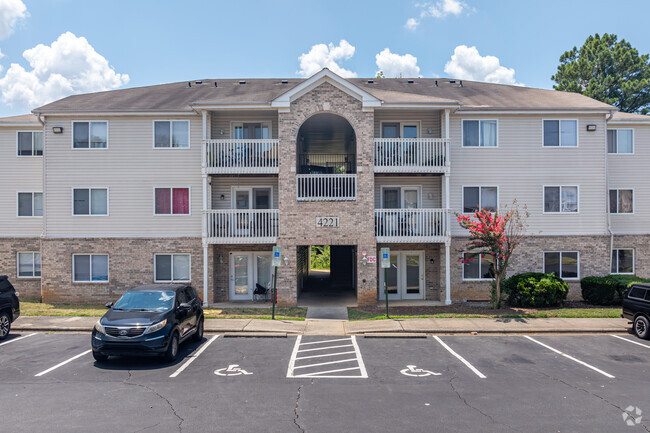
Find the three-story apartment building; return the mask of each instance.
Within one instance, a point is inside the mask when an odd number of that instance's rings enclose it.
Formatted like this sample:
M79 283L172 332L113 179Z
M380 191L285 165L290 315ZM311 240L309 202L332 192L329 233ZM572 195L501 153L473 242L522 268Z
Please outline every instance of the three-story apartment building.
M301 297L341 293L362 305L375 304L387 285L390 299L433 300L443 303L489 298L489 256L464 264L459 261L468 235L456 223L455 213L471 213L478 208L503 209L515 200L529 211L528 237L517 252L510 272L533 271L555 272L570 283L573 297L578 297L580 277L613 273L650 274L648 254L650 210L647 164L650 159L650 122L647 116L617 113L615 108L578 94L449 79L344 79L325 69L307 79L202 80L71 96L33 110L34 115L0 120L0 151L5 162L0 190L0 272L15 276L19 289L48 301L113 299L132 285L188 281L202 290L205 302L252 300L256 285L271 286L271 247L282 246L283 264L278 270L278 303L294 306ZM327 284L316 284L309 274L310 246L331 247L331 270ZM381 247L391 248L391 267L385 275L375 260Z

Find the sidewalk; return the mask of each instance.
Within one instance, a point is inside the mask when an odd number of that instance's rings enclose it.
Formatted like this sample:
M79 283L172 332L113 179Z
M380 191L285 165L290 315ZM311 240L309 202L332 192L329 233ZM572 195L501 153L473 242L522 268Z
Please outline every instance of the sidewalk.
M627 333L630 326L627 320L619 318L535 318L531 319L451 318L434 319L415 318L411 319L392 319L359 321L327 320L308 320L303 321L250 319L205 319L205 332L228 334L232 336L275 335L303 335L398 334L404 335L411 334L468 334L473 332L484 333L515 334L542 333ZM30 317L20 316L12 326L13 331L64 332L90 332L97 321L98 317Z

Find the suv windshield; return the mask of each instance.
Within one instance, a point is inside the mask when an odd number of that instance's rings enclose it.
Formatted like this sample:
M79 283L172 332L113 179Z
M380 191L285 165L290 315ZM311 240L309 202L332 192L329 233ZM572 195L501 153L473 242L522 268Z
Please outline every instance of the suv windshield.
M171 291L159 292L161 291L154 291L148 292L146 291L127 292L119 299L113 307L114 310L139 310L162 311L166 311L172 309L175 292Z

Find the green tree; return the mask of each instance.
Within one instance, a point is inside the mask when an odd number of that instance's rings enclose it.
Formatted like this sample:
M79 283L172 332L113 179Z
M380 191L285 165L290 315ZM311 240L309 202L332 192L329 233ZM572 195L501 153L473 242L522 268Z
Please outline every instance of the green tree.
M617 35L605 33L602 37L597 34L588 37L582 47L573 49L562 54L556 74L551 77L555 82L554 89L579 93L595 99L615 106L621 111L632 113L636 112L647 113L650 109L650 66L648 54L640 55L638 51L623 39L619 41Z

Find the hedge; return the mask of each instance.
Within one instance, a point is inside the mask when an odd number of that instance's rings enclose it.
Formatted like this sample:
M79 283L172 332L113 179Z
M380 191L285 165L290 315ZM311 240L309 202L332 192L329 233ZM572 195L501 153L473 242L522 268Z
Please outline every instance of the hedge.
M613 275L603 276L605 277L589 276L580 280L582 295L583 299L589 304L600 305L620 305L630 285L637 283L645 283L650 282L650 279L646 279L630 275Z
M567 297L569 289L568 285L565 281L553 274L548 274L532 272L513 275L502 283L502 292L508 295L507 299L508 305L519 307L532 307L536 308L557 306L561 304Z

